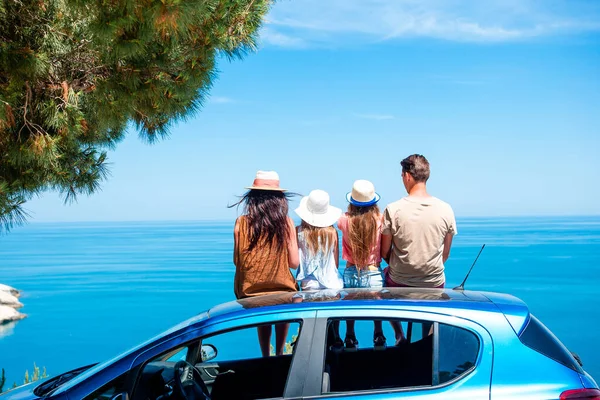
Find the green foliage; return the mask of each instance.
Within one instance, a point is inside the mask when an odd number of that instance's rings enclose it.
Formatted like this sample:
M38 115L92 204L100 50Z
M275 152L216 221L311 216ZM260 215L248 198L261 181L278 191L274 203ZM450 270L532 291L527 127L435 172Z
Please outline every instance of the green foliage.
M45 378L48 377L45 366L42 371L43 372L40 372L40 368L36 366L35 362L34 365L32 376L30 378L28 371L25 372L24 384L37 381L37 380Z
M283 354L292 354L293 352L293 347L297 339L298 335L298 334L294 335L293 334L291 341L286 341ZM276 353L274 346L271 343L270 346L270 355L275 357Z
M32 375L30 377L28 370L25 371L24 380L24 384L26 384L37 381L40 379L46 378L48 377L45 366L42 370L34 363ZM6 381L5 376L5 371L6 370L2 369L2 374L0 380L0 393L2 393L3 387ZM19 387L15 381L12 387L13 388Z
M130 123L137 127L143 139L153 142L167 135L170 126L199 110L215 75L215 61L220 54L235 59L255 49L256 33L273 0L0 0L0 231L25 222L24 202L46 190L55 190L61 193L67 202L75 199L77 195L94 193L107 175L106 152L120 141Z

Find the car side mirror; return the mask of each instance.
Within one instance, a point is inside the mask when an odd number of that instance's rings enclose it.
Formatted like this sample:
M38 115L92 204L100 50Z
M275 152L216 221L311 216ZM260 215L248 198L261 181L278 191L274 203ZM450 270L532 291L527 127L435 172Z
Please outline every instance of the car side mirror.
M215 346L211 344L203 344L201 347L201 356L202 362L210 361L211 360L217 357L217 350Z
M129 400L129 397L127 392L122 392L115 395L110 399L112 400Z

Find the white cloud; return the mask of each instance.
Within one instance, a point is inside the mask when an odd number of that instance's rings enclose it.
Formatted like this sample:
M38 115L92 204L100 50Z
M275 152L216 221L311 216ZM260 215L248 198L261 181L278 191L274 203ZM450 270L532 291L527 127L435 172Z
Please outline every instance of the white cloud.
M331 45L408 38L422 37L456 41L479 42L500 42L520 40L543 36L600 31L600 2L580 0L558 0L552 1L530 0L288 0L282 0L275 3L267 19L267 24L262 33L263 43L286 47L305 47L317 45Z
M261 32L260 37L263 44L272 45L277 47L294 48L302 48L307 47L307 43L302 38L287 35L270 28L267 26L262 29Z
M220 96L211 96L209 100L210 103L221 104L233 103L236 101L233 99L228 97Z
M356 117L364 119L374 120L378 121L389 120L395 119L396 118L392 115L384 114L355 114Z

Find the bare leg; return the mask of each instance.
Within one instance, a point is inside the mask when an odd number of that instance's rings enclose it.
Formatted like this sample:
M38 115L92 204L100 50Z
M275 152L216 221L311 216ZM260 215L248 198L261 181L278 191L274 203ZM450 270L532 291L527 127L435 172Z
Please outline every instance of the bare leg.
M261 352L263 357L270 357L270 342L272 330L272 325L263 325L257 327L259 343L260 344Z
M395 320L393 320L389 322L394 330L395 334L396 345L403 341L405 340L403 329L400 322Z
M356 337L355 328L355 320L346 320L346 332L344 342L345 349L349 351L356 351L358 347L358 341Z
M285 348L285 344L289 329L289 323L282 324L275 324L276 340L276 355L283 355Z
M382 321L380 321L376 320L375 322L374 320L374 335L378 335L379 334L383 335Z
M346 320L346 337L350 336L355 337L355 320Z

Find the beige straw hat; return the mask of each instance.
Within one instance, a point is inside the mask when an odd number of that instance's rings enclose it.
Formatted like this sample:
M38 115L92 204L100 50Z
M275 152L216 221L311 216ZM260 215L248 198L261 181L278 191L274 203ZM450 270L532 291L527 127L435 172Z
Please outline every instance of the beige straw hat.
M280 191L284 192L288 190L280 188L280 184L279 175L274 171L262 171L258 170L254 180L252 186L245 188L252 190L259 190Z
M380 199L380 195L375 192L375 188L372 182L365 180L358 180L353 183L352 191L348 193L346 197L348 202L356 206L363 207L372 205L377 203Z

